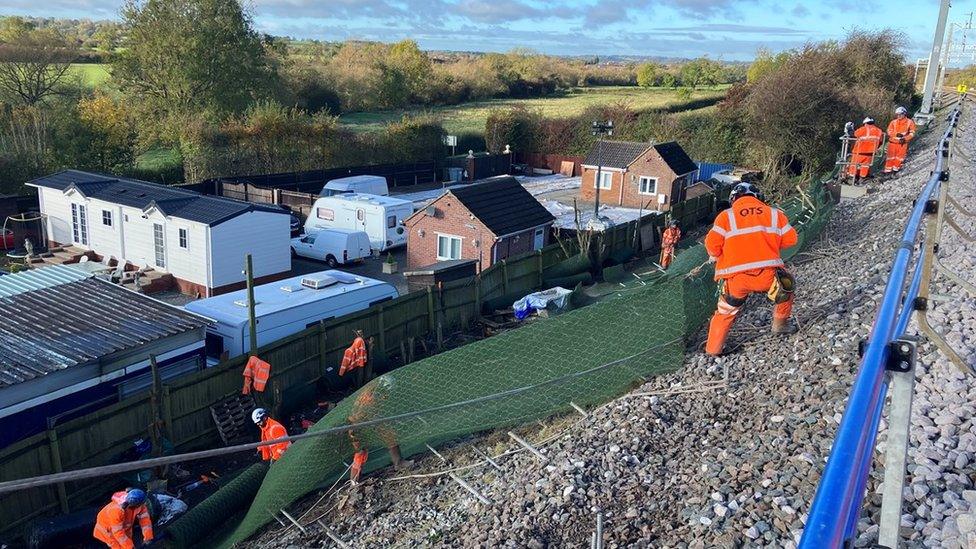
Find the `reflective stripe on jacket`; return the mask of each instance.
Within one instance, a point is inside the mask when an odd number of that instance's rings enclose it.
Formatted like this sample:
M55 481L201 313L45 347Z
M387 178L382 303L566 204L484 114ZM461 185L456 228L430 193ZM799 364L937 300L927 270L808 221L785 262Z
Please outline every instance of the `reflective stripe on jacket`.
M360 337L356 337L350 347L345 350L339 372L340 376L344 375L347 371L351 371L357 368L364 368L367 362L367 353L365 341Z
M780 254L781 250L796 245L798 238L796 232L783 212L751 196L745 196L735 201L731 208L719 213L713 226L705 238L705 246L710 257L717 258L715 269L715 280L726 278L738 272L784 265Z
M916 125L912 119L907 117L903 119L896 118L891 120L887 128L887 134L890 141L896 141L899 139L897 135L901 133L906 143L913 139L916 131Z
M125 490L113 494L112 501L103 507L97 515L93 536L111 547L120 547L124 549L130 549L135 546L131 538L132 529L135 519L139 520L143 541L148 542L154 538L152 523L146 505L125 509L121 508L126 496Z
M264 427L261 428L261 441L264 442L282 438L288 436L287 430L282 424L271 418L267 418ZM279 460L290 444L290 440L276 444L261 446L260 450L263 460Z
M873 154L880 147L884 134L880 128L873 124L869 125L865 124L855 131L854 136L857 139L852 149L852 154Z
M248 360L243 371L244 382L242 390L242 394L250 394L253 379L253 389L259 392L263 392L270 376L271 365L255 356L251 356Z

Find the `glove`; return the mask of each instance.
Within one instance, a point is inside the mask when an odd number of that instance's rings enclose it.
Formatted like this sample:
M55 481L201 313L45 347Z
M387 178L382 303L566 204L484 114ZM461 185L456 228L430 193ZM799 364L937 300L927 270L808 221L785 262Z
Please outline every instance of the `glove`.
M708 261L708 263L716 263L718 259L719 258L715 257L709 256Z

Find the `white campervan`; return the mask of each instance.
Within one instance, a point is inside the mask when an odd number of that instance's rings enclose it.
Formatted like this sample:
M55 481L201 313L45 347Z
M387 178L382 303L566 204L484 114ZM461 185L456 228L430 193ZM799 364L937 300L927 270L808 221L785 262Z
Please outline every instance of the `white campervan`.
M339 228L364 231L368 234L373 250L383 251L406 244L407 236L403 221L415 212L413 202L392 197L361 194L345 194L329 197L323 197L316 200L305 224L305 233L310 234L323 229Z
M319 322L363 310L374 304L395 298L399 295L393 285L377 280L334 270L327 270L254 287L255 313L257 324L257 347L262 346L299 332ZM243 354L250 349L247 290L240 290L213 297L194 301L184 305L185 309L215 321L207 330L206 343L208 362L214 363L226 352L229 359Z
M324 185L321 195L323 197L328 197L343 194L369 194L383 196L389 196L389 191L386 178L382 176L366 175L358 175L331 180Z

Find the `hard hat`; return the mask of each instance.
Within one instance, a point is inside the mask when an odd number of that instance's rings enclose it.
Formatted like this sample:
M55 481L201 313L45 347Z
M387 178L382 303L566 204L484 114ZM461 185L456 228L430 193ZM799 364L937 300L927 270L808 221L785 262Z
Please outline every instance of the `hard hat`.
M252 421L256 424L260 424L268 416L268 412L263 408L257 408L253 410L251 415Z
M673 227L677 227L679 224L678 220L671 220L669 224L669 226Z
M139 505L145 502L146 498L146 494L143 490L137 489L130 489L127 493L125 499L125 504L128 506L132 506Z
M756 185L746 182L740 182L734 186L730 193L730 202L734 202L739 198L746 196L752 196L761 200L763 199L762 194Z
M898 115L907 115L908 112L906 108L902 106L900 106L895 109L895 114Z
M867 117L863 120L863 124L874 124L875 122L875 120L871 117Z

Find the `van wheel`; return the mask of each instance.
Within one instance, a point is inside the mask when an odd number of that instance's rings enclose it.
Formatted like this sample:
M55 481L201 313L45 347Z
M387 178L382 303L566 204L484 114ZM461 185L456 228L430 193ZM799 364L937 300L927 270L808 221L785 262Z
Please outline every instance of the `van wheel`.
M332 268L334 268L338 266L338 262L336 258L332 255L331 254L326 257L325 261L328 266Z

